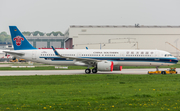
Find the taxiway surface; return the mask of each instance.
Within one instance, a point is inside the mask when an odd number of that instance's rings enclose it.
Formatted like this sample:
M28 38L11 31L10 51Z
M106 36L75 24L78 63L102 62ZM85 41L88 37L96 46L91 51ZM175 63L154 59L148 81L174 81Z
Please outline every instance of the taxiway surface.
M0 76L23 76L38 75L74 75L85 74L84 70L30 70L16 71L12 71L8 70L10 71L0 71ZM155 71L155 69L124 69L121 71L105 72L100 72L100 71L96 74L147 74L148 71ZM177 71L179 75L180 73L180 68L177 68ZM168 68L161 68L159 70L165 70Z

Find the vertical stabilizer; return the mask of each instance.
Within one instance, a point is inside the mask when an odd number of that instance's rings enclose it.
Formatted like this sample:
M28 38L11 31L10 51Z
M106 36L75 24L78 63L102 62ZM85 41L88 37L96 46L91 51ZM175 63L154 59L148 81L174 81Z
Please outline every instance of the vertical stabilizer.
M19 30L16 26L9 26L10 31L11 35L12 42L14 47L14 50L26 50L37 49L33 47L27 40Z

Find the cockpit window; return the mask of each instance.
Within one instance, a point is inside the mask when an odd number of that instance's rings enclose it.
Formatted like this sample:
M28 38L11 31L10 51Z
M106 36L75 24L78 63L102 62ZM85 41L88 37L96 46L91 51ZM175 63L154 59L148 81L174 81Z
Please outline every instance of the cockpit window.
M165 57L169 57L173 55L170 54L165 54Z

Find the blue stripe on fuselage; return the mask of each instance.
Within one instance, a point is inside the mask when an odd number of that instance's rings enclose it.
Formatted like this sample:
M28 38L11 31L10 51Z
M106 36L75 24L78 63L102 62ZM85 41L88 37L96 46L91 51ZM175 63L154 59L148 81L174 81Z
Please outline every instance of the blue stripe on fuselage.
M174 64L178 62L179 61L175 58L160 58L156 57L158 58L150 57L146 57L148 58L142 57L135 58L133 57L80 57L83 58L87 58L101 60L115 61L119 61L119 62L123 61L130 62L137 62L135 61L142 62L161 62L170 63L174 63ZM65 58L55 57L41 57L39 58L44 58L45 60L60 61L74 61L72 60L66 60Z

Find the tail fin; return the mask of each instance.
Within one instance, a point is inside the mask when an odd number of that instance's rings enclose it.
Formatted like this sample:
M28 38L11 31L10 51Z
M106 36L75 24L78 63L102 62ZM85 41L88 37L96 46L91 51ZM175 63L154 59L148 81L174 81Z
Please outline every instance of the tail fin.
M16 26L9 26L10 31L11 35L12 42L14 47L14 50L26 50L37 49L33 47L23 35Z

